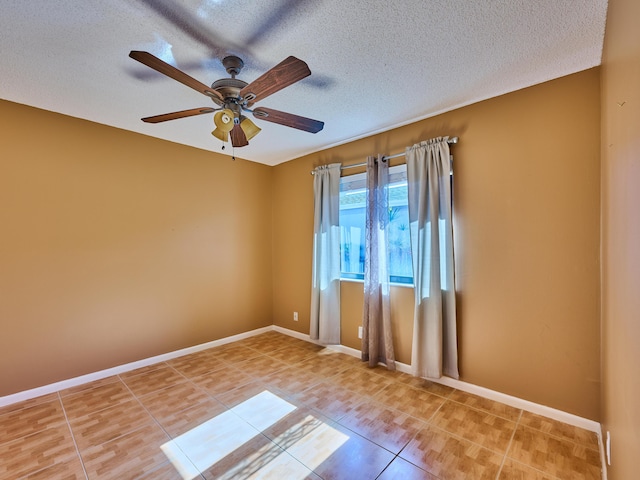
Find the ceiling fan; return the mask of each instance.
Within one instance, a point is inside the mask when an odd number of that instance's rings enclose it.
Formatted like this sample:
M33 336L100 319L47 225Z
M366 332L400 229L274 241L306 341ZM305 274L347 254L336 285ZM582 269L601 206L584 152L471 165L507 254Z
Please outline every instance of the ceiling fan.
M290 56L252 82L248 83L236 78L245 63L238 57L233 55L223 58L222 63L230 77L217 80L209 87L173 66L147 52L141 51L131 51L129 57L209 97L218 107L203 107L142 118L145 123L156 123L203 114L214 113L214 123L217 127L210 133L225 143L230 137L233 147L247 146L249 141L262 130L242 113L248 112L258 119L313 133L323 130L324 122L264 107L251 108L255 103L280 90L310 75L311 72L305 62L294 57Z

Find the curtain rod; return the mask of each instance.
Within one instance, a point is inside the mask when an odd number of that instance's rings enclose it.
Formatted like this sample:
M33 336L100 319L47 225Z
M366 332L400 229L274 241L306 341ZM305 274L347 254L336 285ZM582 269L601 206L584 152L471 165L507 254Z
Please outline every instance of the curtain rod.
M343 166L339 169L341 170L366 166L367 165L366 161L361 163ZM382 157L382 161L386 161L390 159L397 158L403 156L405 156L405 152L396 154ZM458 137L452 137L447 140L447 144L458 144ZM314 176L314 171L309 172Z

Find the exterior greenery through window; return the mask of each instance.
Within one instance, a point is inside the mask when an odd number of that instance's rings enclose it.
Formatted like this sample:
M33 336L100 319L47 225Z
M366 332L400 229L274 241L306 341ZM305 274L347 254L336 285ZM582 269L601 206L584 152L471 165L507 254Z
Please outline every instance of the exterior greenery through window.
M341 279L364 279L365 206L366 202L365 179L365 173L342 177L340 187L340 214L341 256ZM389 225L388 232L390 281L394 283L413 284L413 276L411 255L406 172L406 164L389 168Z

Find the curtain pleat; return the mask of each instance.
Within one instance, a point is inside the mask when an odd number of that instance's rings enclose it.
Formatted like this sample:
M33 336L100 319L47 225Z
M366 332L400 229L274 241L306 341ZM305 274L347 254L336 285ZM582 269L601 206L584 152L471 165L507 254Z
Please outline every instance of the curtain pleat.
M390 370L395 370L395 363L391 325L389 293L388 248L388 223L389 219L388 198L388 164L382 161L382 156L375 157L371 156L367 160L366 184L367 190L365 237L364 305L363 318L362 360L368 362L369 366L374 366L381 362L385 364Z
M459 378L458 367L454 260L452 216L451 165L448 137L439 137L413 146L406 150L408 188L408 204L415 292L414 327L412 346L412 373L418 377L440 378L443 374L454 378Z
M313 248L312 287L310 325L310 338L325 344L340 344L340 247L339 202L340 164L334 163L329 165L317 167L314 172L314 225Z

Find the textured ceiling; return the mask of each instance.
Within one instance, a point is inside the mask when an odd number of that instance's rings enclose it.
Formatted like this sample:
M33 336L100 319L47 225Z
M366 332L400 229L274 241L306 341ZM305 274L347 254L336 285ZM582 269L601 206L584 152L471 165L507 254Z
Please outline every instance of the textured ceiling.
M236 149L235 156L271 165L465 105L599 65L601 60L607 0L405 0L394 2L378 0L69 0L4 0L0 6L0 98L216 152L231 154L231 146L221 152L221 142L212 136L212 114L153 124L142 123L139 118L193 108L215 106L207 97L128 58L129 50L146 50L207 84L227 75L219 60L230 53L242 56L246 65L238 78L249 82L291 54L307 62L313 75L261 101L259 105L325 121L324 130L315 135L255 119L263 131L245 147Z

